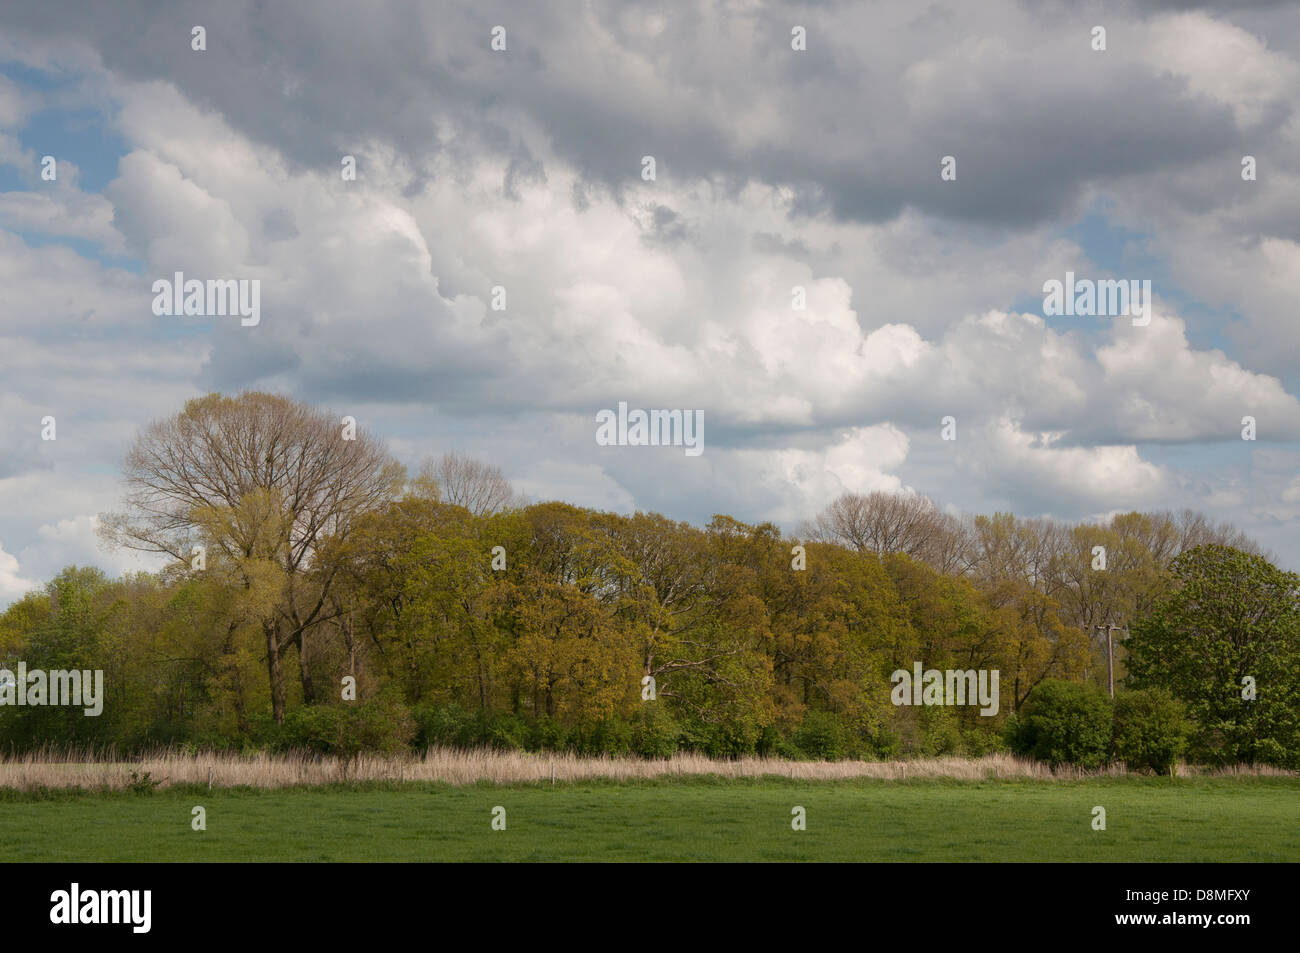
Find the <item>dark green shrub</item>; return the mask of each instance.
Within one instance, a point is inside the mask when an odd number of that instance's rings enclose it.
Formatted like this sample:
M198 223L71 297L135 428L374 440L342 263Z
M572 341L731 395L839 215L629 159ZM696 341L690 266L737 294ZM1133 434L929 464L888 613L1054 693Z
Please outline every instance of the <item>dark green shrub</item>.
M632 746L635 752L645 758L669 758L678 750L680 730L680 726L668 711L656 701L645 703L642 708L641 716L634 728Z
M570 747L569 740L569 731L565 726L550 716L544 714L539 716L531 727L528 738L528 748L533 751L548 750L565 750Z
M792 740L799 750L813 760L839 760L846 756L848 745L847 733L838 717L828 711L810 710L805 715L799 727L794 733Z
M588 734L582 753L620 755L629 753L632 749L634 734L634 727L622 718L615 716L598 722Z
M305 750L323 754L335 752L338 745L342 743L344 730L343 725L344 714L341 705L316 705L297 708L287 713L275 736L274 747L283 750Z
M1062 764L1072 764L1085 769L1095 769L1106 763L1111 751L1112 729L1112 713L1110 701L1105 693L1093 687L1061 681L1049 680L1043 682L1032 691L1010 731L1013 751L1047 762L1054 768Z
M1010 714L1002 724L1001 733L1002 742L1006 749L1014 753L1027 756L1032 746L1024 735L1024 726L1019 714Z
M499 750L524 750L527 746L529 727L523 717L507 712L493 715L486 721L485 740L488 745Z
M774 725L767 725L762 730L756 743L756 753L761 756L777 756L783 739L778 728Z
M903 752L903 740L898 731L889 726L884 726L870 733L864 742L863 753L864 757L871 759L889 760L901 757Z
M288 713L273 745L280 750L305 750L325 754L350 756L366 751L389 753L405 749L416 734L416 726L409 712L402 703L394 698L382 696L365 702L303 706Z
M712 758L729 759L752 753L758 736L757 732L752 740L738 733L731 726L708 724L697 718L692 718L682 724L681 735L684 749L698 752Z
M973 728L960 731L961 741L961 748L965 755L975 758L1006 750L1007 746L1002 733L996 729Z
M1115 757L1126 762L1130 769L1151 768L1157 775L1172 774L1176 760L1186 749L1191 727L1187 719L1185 706L1164 689L1150 689L1122 693L1115 699L1113 744Z
M929 757L960 754L963 750L963 738L956 714L952 709L943 707L927 707L919 710L918 723L921 732L920 741L920 754Z
M471 747L481 742L481 723L478 715L454 703L444 705L422 704L413 709L412 714L416 727L415 744L420 751L434 746L457 747Z
M394 695L382 695L360 703L352 703L345 705L344 729L346 734L338 753L347 754L365 751L392 753L407 749L416 732L416 727L408 708Z

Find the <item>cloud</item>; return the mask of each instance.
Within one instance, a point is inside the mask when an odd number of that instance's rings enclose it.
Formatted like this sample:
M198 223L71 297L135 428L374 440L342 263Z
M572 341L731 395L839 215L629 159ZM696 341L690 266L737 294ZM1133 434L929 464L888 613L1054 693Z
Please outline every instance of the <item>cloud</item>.
M19 598L32 589L37 585L36 581L23 578L19 573L19 560L12 555L4 551L3 543L0 543L0 605L5 605Z
M34 107L98 119L123 145L102 195L78 188L76 169L104 156L69 157L67 179L0 192L0 336L6 386L0 401L0 532L9 545L9 579L47 579L63 559L118 564L91 545L93 515L117 505L116 464L139 428L205 390L275 389L359 418L409 463L455 446L498 463L529 494L619 510L650 508L697 521L720 511L793 525L845 490L912 489L961 507L1078 516L1132 506L1201 505L1281 541L1296 513L1292 476L1272 457L1300 440L1293 277L1300 259L1300 126L1294 121L1300 13L1280 5L1166 11L1129 3L1107 14L1108 51L1089 49L1091 21L1064 5L1048 16L1010 0L978 6L685 4L669 18L646 6L594 3L576 13L551 3L432 10L401 5L146 5L6 9L0 55L67 81L56 91L0 80L0 160L31 166ZM1153 321L1044 318L1038 308L1043 281L1065 274L1155 279ZM703 457L657 448L597 448L593 414L622 400L641 407L702 409L707 423ZM153 316L151 283L180 269L187 277L259 279L263 319ZM485 23L509 28L509 53L488 51ZM1259 420L1259 448L1239 440L1244 415ZM809 52L790 50L790 23L808 27ZM192 23L208 27L208 52L189 50ZM58 442L39 440L43 415L58 417ZM1259 181L1240 179L1244 153L1259 158ZM940 418L957 417L958 441L940 440ZM957 157L957 181L940 180L939 159ZM657 179L641 180L641 156L656 156ZM340 177L342 155L357 158L357 180Z

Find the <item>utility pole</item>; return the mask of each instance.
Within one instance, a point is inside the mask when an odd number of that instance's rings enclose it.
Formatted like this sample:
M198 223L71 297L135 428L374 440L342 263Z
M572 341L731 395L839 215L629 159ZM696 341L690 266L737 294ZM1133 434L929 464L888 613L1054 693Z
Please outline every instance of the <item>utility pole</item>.
M1109 692L1110 697L1113 701L1114 695L1114 679L1113 656L1113 644L1112 633L1115 627L1107 625L1107 632L1108 660L1108 670Z
M1113 638L1112 634L1114 630L1127 631L1126 626L1112 625L1102 625L1098 624L1094 628L1106 630L1108 670L1109 694L1112 700L1114 696Z

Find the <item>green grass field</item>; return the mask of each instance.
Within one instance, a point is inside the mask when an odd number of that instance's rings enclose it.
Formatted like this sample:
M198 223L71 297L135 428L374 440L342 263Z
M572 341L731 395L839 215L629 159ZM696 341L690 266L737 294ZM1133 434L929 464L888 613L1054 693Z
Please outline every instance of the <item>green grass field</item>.
M1114 778L1079 781L859 781L721 780L708 777L673 781L456 787L419 784L265 790L169 789L151 794L0 791L0 857L12 861L1119 861L1300 861L1300 779L1245 777L1188 779ZM205 807L207 831L191 830L191 807ZM1106 808L1107 831L1091 830L1093 806ZM791 830L791 808L806 808L807 830ZM491 830L492 808L506 807L507 830Z

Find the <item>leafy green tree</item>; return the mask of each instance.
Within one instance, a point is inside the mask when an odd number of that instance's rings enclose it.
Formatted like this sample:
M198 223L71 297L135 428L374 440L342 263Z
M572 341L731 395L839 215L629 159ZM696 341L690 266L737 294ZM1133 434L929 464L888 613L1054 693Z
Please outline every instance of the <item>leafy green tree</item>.
M0 623L5 654L0 665L17 674L18 662L24 662L28 671L103 671L100 715L85 716L85 706L33 705L0 709L0 742L28 748L48 744L105 745L112 741L125 716L126 667L118 617L123 613L122 586L107 579L99 569L72 566L61 571L37 596L28 596L5 613ZM47 697L54 689L47 683Z
M1129 670L1134 687L1162 687L1184 702L1197 727L1190 750L1193 756L1214 763L1261 762L1300 767L1300 576L1278 569L1262 557L1223 545L1211 544L1193 548L1177 557L1171 567L1176 589L1145 618L1134 625L1129 643Z

